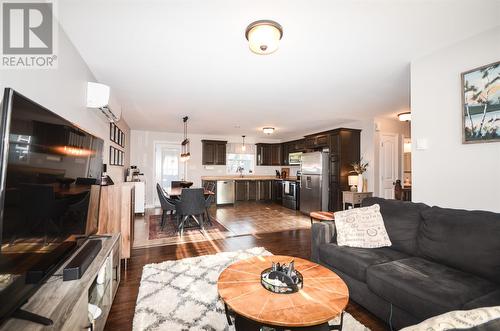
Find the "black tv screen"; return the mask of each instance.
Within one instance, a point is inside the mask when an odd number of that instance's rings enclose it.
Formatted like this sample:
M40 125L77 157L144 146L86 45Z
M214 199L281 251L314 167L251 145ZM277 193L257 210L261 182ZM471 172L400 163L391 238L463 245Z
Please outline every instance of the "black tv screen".
M96 181L101 176L103 141L86 132L59 116L11 89L6 88L1 106L0 183L0 283L0 323L7 318L28 299L77 247L77 238L87 236L97 231L97 208L92 207L90 201L97 201L101 190Z

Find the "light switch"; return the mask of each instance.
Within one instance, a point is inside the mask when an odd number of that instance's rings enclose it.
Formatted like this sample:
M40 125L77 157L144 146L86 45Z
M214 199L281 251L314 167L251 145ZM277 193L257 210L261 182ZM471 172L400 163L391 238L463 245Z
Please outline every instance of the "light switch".
M418 138L416 142L416 149L419 150L427 150L428 148L428 143L427 139L422 138Z

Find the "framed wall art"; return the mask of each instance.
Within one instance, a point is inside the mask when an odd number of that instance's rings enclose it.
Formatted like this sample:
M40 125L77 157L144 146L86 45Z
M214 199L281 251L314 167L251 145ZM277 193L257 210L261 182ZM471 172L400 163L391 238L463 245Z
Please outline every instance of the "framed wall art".
M118 149L112 146L110 146L109 155L109 164L115 166L124 166L124 151Z
M110 123L110 140L115 143L122 147L125 147L125 135L123 131L114 123Z
M464 143L500 142L500 61L461 73L462 83L462 111L463 125L462 132Z

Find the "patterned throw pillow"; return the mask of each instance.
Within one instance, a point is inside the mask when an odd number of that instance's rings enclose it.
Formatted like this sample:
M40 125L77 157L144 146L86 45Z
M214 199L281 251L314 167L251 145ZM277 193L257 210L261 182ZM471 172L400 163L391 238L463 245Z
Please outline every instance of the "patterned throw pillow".
M500 306L495 306L493 307L484 307L471 310L453 311L430 318L416 325L402 329L401 331L439 331L463 329L469 329L483 324L496 319L500 318ZM492 328L491 330L496 330L496 328Z
M335 224L337 235L337 244L340 246L346 246L364 248L376 248L390 246L392 245L385 227L382 216L380 212L380 207L377 203L368 207L350 209L350 210L335 212Z

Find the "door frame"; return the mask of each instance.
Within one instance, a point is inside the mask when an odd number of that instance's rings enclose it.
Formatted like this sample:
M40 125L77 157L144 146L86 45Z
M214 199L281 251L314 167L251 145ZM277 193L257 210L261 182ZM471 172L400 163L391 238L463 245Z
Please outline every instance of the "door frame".
M401 163L400 156L400 134L389 132L379 132L378 161L378 178L379 182L378 189L378 194L380 197L384 197L383 172L384 168L383 170L382 164L383 166L382 157L383 157L382 152L383 136L390 136L394 138L395 146L395 152L393 160L394 164L393 164L395 171L396 180L399 175L400 177L400 161Z

